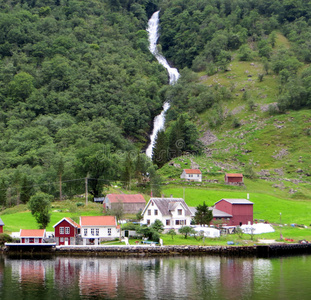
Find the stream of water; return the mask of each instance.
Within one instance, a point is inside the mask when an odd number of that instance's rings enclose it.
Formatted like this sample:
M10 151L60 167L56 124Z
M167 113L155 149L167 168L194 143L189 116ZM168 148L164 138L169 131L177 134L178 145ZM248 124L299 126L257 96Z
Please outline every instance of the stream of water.
M164 56L159 53L157 47L157 41L159 37L158 28L159 30L159 10L152 15L152 16L148 22L148 26L147 30L149 37L149 49L151 53L155 56L159 63L165 67L168 72L169 76L169 82L171 85L177 82L180 75L176 68L171 68L168 63ZM159 115L155 117L153 125L153 129L152 133L150 137L150 143L146 151L146 155L151 158L153 149L158 132L164 128L165 122L165 114L167 110L168 110L170 106L169 102L165 102L163 106L163 110Z

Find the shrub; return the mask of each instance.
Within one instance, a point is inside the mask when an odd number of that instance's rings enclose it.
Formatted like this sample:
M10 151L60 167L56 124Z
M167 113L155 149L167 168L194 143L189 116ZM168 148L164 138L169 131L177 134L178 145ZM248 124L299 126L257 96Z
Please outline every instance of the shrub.
M7 242L12 242L13 240L11 236L5 233L1 233L0 236L0 245L2 246Z

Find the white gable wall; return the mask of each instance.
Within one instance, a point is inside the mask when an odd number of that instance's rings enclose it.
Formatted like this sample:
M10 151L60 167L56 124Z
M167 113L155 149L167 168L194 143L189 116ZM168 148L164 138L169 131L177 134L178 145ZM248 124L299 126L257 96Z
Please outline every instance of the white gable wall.
M184 207L179 203L178 204L172 212L171 210L171 215L162 215L156 204L152 205L151 206L151 201L144 213L143 218L143 223L148 225L148 226L154 223L156 219L159 219L164 225L164 229L173 229L171 228L177 229L181 228L183 226L189 226L191 221L191 216L186 216Z

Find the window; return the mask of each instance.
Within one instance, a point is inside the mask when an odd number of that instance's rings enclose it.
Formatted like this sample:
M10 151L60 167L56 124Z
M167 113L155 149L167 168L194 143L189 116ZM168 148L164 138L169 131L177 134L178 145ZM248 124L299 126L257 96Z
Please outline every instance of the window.
M25 243L29 243L29 238L26 238L24 239Z
M99 236L99 230L100 229L96 228L96 236Z
M39 243L39 238L35 238L34 242L37 243Z
M88 235L88 231L86 227L84 230L84 236L87 236Z
M95 232L93 227L92 229L91 227L91 235L94 236L94 232Z
M65 234L70 234L70 227L66 227L65 230Z
M150 225L150 221L151 220L147 219L147 225Z
M64 238L62 236L60 239L60 242L64 242Z
M168 218L166 221L166 226L169 226L170 224L170 220Z
M175 225L186 225L186 220L175 220Z
M158 210L156 208L154 211L154 215L158 215Z
M148 215L151 215L151 209L148 209Z
M175 225L180 225L180 221L179 220L175 220Z
M152 201L151 203L152 207L154 204Z
M108 236L111 236L111 228L108 228Z
M178 215L182 215L182 209L178 209L178 211L177 209Z
M64 234L64 227L60 227L59 229L59 233L62 234Z

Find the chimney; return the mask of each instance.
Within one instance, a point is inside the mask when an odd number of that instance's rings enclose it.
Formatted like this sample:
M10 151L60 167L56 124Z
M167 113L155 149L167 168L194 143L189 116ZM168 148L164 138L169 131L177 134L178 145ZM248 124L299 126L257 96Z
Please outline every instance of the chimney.
M170 198L173 198L173 194L170 194Z
M249 200L249 193L247 193L247 200Z

